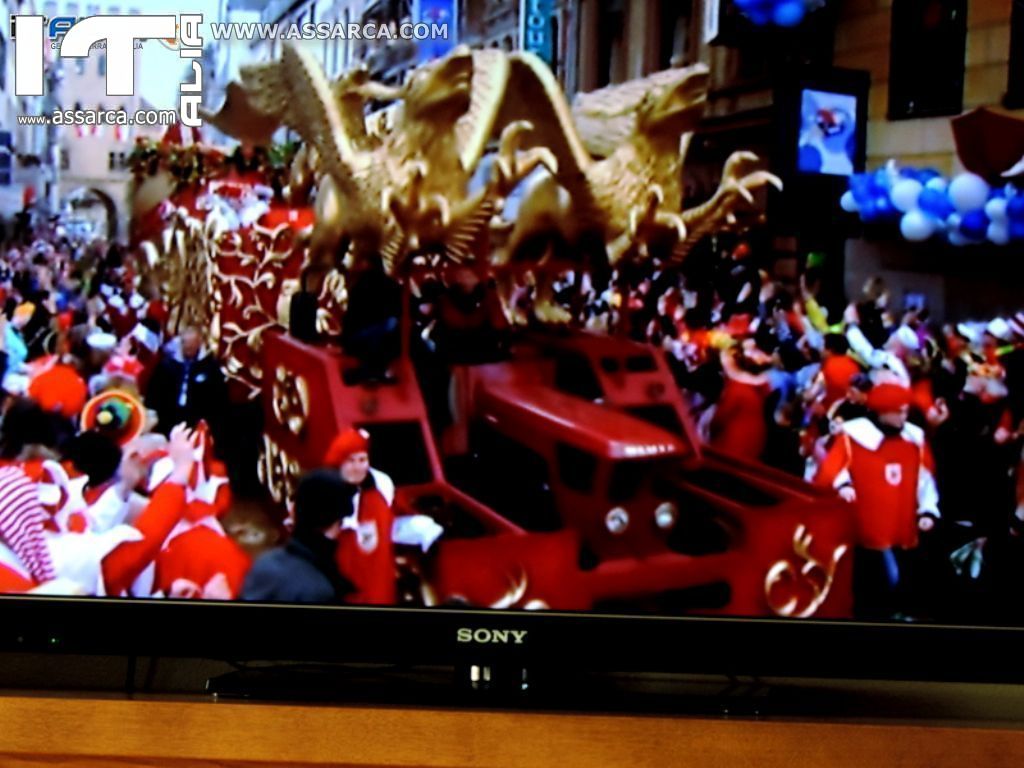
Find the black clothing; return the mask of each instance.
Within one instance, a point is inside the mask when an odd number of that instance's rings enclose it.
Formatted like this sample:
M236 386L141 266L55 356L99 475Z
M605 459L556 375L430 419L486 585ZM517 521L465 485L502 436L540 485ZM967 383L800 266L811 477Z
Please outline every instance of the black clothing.
M335 560L336 542L318 534L310 533L300 537L296 534L286 545L274 549L258 558L245 579L240 599L252 601L323 604L340 603L353 586L339 574Z
M146 397L146 405L156 411L159 419L158 430L167 435L176 424L183 422L190 427L205 419L210 428L215 444L224 444L223 416L227 407L227 391L220 365L213 356L201 354L196 358L187 360L181 355L179 347L173 343L162 355L149 381Z

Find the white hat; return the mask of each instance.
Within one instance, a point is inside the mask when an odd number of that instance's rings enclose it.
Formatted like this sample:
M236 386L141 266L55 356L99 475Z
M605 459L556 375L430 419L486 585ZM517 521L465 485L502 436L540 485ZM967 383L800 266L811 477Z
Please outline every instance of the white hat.
M86 338L86 342L90 348L101 351L111 351L116 347L118 342L117 337L112 334L103 332L93 332Z
M1011 339L1013 332L1008 322L1001 318L995 318L986 325L985 331L1000 340L1007 341Z
M967 339L970 343L975 344L979 342L981 335L976 326L976 324L970 323L958 323L956 329L960 335Z

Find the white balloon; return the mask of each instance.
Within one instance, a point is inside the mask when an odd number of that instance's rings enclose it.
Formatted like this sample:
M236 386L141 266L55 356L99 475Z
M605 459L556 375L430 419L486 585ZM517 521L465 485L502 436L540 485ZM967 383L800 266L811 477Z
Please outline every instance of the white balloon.
M935 233L937 226L937 222L919 210L915 210L907 213L902 217L900 225L901 232L908 241L920 242L928 239Z
M984 211L987 217L994 222L1005 222L1007 218L1006 214L1007 202L1006 198L993 198L986 203Z
M979 176L969 173L964 173L957 176L949 185L949 199L958 211L963 213L984 208L988 199L990 188L986 181Z
M1009 243L1010 239L1008 225L1004 222L993 222L989 226L987 232L987 239L993 243L999 245L1005 245Z
M892 188L890 197L894 206L902 212L906 213L917 208L918 204L918 199L923 189L923 185L919 181L909 178L905 178L897 182Z
M947 181L941 177L934 177L924 184L926 188L933 189L943 192L947 189L948 185Z
M846 191L842 196L840 200L840 204L843 210L852 213L858 212L858 205L852 191Z

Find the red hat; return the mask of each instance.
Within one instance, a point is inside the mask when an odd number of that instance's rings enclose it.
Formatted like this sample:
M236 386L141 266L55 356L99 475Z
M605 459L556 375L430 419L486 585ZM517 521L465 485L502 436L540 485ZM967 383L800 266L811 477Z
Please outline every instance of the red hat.
M107 361L103 368L104 373L120 375L137 381L144 367L136 358L129 355L122 355L116 354Z
M867 407L879 414L898 412L912 403L912 395L910 389L893 383L885 383L874 386L870 391L867 398Z
M326 465L333 466L339 466L353 454L361 452L369 452L369 435L365 430L350 428L337 436L330 445L324 460Z
M81 423L82 430L94 430L112 437L119 445L125 446L143 432L146 420L145 408L140 401L128 392L121 390L110 390L100 394L88 401L82 410Z
M87 384L73 367L63 364L55 364L35 377L29 386L28 395L47 411L56 411L66 418L72 418L81 412L88 396Z

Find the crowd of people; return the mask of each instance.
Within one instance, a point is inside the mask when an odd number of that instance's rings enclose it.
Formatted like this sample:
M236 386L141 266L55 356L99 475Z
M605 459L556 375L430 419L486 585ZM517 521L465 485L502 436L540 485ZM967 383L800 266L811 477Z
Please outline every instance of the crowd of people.
M975 323L941 323L917 300L898 310L884 280L872 278L850 304L831 313L820 298L822 275L812 266L789 283L773 278L748 244L742 242L699 268L661 269L658 263L614 271L603 285L584 272L561 274L549 287L553 303L579 328L623 334L661 349L688 399L701 437L716 450L742 459L763 462L834 490L850 506L856 530L855 611L861 617L1000 621L1024 618L1014 588L1024 573L1024 311ZM0 448L0 590L69 592L73 594L234 598L394 603L394 543L430 545L441 532L424 524L398 535L390 508L395 494L390 478L369 466L367 437L353 430L339 436L322 470L304 478L295 496L288 543L256 562L223 529L232 503L228 393L221 368L197 327L169 334L167 309L157 287L126 248L101 242L84 245L43 231L0 252L0 365L4 400ZM460 269L413 280L415 347L464 363L502 355L513 326L524 323L538 292L536 277L503 294L495 280ZM388 361L397 354L401 292L382 272L352 274L342 343L364 361L351 383L388 377Z
M855 613L862 617L948 620L1021 621L1024 609L1016 590L1024 574L1024 312L965 323L941 322L917 296L901 308L882 278L866 281L860 296L830 313L821 297L822 273L812 265L789 283L771 277L769 262L760 260L748 243L742 242L690 270L649 268L615 273L600 292L571 273L564 274L556 292L574 324L596 330L625 333L662 349L681 387L687 391L699 433L715 449L742 459L763 462L835 490L851 505L856 526Z
M45 229L9 245L0 255L0 352L0 593L231 599L311 603L367 603L389 605L397 602L394 543L429 547L442 533L438 525L420 515L393 518L394 484L386 474L370 466L368 434L352 428L337 435L323 461L326 468L302 478L283 524L289 531L286 543L256 559L226 532L225 521L237 500L236 463L245 458L232 455L231 405L221 366L201 328L169 329L169 310L144 266L144 255L98 241L83 245Z

